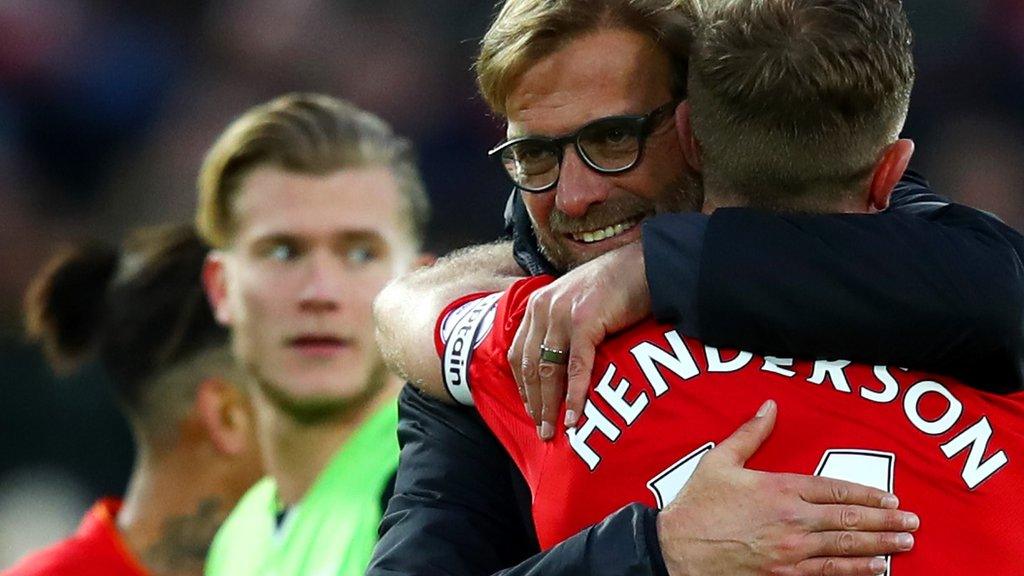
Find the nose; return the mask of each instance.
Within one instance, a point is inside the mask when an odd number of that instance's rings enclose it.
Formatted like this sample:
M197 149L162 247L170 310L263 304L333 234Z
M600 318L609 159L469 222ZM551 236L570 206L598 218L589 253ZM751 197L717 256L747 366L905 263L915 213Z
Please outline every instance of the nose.
M344 292L344 273L341 263L327 251L315 251L310 256L307 263L308 268L300 296L300 307L303 311L315 313L326 313L336 311L340 308L342 296Z
M590 206L603 202L609 197L610 183L607 176L598 173L585 164L574 148L570 146L564 155L560 170L558 183L555 189L555 202L556 208L571 218L579 218L585 215Z

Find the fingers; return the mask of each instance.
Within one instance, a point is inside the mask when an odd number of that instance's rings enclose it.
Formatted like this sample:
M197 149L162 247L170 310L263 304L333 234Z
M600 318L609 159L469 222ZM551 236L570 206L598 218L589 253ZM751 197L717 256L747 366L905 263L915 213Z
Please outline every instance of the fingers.
M791 569L777 571L780 575L789 576L873 576L884 574L888 563L882 558L811 558L801 562Z
M569 321L571 327L570 340L570 352L567 368L567 386L565 424L567 428L576 426L583 409L583 405L592 383L592 376L596 347L607 337L608 331L600 316L601 306L604 300L592 298L581 298L573 304Z
M557 297L552 297L548 291L542 289L534 293L529 299L524 316L508 353L508 359L519 388L520 396L536 426L540 439L549 440L554 437L556 420L565 394L566 366L560 362L541 358L541 345L553 350L566 351L569 347L569 321L567 316L570 307L558 305Z
M900 502L896 496L888 492L860 484L822 477L814 477L804 476L800 477L798 490L801 497L806 502L818 504L849 504L881 508L896 509Z
M538 434L541 421L541 411L542 403L540 391L539 360L539 353L540 347L543 342L543 332L539 332L537 328L545 325L545 320L537 318L539 311L529 307L527 314L531 317L529 325L523 323L527 330L522 349L517 351L519 355L518 359L521 369L522 385L527 401L528 411L538 429Z
M883 533L838 531L813 533L805 536L805 544L800 547L806 549L809 558L798 563L794 567L777 570L778 574L815 576L822 575L871 575L884 574L887 567L885 556L910 551L914 545L914 539L911 534L890 532Z
M917 515L909 512L852 505L817 505L822 510L810 521L809 528L816 531L840 530L870 532L912 532L917 530L921 524Z
M540 437L546 441L554 437L555 423L565 397L566 381L566 364L540 359L538 373L539 373L541 408L541 424ZM571 307L555 297L549 301L546 322L546 332L542 338L542 342L546 347L565 352L570 351L570 319ZM531 349L526 349L526 353L532 353Z
M537 294L533 294L527 306L525 314L511 345L507 356L510 368L516 381L521 399L527 412L534 421L535 425L540 426L540 401L536 391L538 383L537 366L538 355L530 356L526 351L532 347L538 350L541 342L533 329L534 306L532 304Z
M526 335L526 329L524 324L521 324L507 353L507 359L512 373L516 383L520 398L524 406L524 410L529 414L528 400L522 376L522 364L521 360L522 356L521 352Z
M579 416L582 412L585 399L590 387L596 344L602 340L603 336L599 337L594 341L583 334L575 332L571 335L569 361L567 369L567 383L566 408L564 425L568 428L576 426Z
M565 395L565 366L549 362L541 361L539 369L541 408L541 426L540 435L541 439L546 441L554 438L555 428L555 423Z
M733 463L740 465L744 464L757 450L770 434L774 426L777 412L777 406L773 400L767 400L759 409L757 415L742 425L708 455L715 453L723 456Z
M640 249L639 244L628 251L621 250L617 260L599 259L570 273L530 295L523 320L508 352L508 360L520 391L520 395L542 438L549 439L554 435L556 419L564 399L567 408L564 422L567 427L576 425L590 387L596 346L612 331L634 324L646 316L650 307L642 265L637 268L639 295L626 297L617 282L613 291L608 283L599 281L610 274L618 274L624 262L637 262ZM569 353L568 366L557 362L541 362L540 357L540 344ZM564 394L569 383L569 395ZM599 261L604 263L596 269Z
M903 532L858 532L844 531L840 532L819 532L806 535L810 550L808 557L830 557L834 556L853 557L869 557L890 555L908 551L912 549L915 541L913 535Z

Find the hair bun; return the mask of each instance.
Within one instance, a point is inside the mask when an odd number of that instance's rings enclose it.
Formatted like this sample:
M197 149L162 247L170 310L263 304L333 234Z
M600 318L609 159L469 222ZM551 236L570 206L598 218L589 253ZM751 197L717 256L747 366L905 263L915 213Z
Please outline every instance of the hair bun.
M118 250L102 244L91 242L63 251L50 260L34 278L26 294L25 309L27 335L32 340L41 342L54 368L59 370L72 368L88 356L104 324L107 301L107 290L117 272L120 258Z

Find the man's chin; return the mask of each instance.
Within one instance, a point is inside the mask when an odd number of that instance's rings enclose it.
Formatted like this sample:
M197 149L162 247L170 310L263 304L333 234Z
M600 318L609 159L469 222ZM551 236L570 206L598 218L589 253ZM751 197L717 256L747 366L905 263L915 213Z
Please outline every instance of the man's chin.
M270 402L277 411L287 416L296 423L311 426L331 421L344 420L360 410L375 396L382 386L382 382L376 373L363 382L350 382L345 385L335 382L322 381L303 384L297 379L288 381L294 386L286 387L280 384L287 376L272 377L254 368L251 371L262 395ZM306 393L298 395L292 389L304 389Z
M330 396L326 395L313 395L306 397L300 397L290 393L279 386L259 377L258 382L263 396L268 399L277 411L284 414L297 423L305 425L315 425L344 418L362 403L355 398Z

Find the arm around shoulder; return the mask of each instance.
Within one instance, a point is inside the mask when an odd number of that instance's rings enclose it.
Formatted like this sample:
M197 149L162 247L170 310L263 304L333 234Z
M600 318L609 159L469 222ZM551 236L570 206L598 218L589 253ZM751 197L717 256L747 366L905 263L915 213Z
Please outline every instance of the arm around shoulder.
M900 366L949 374L977 387L996 392L1019 390L1024 383L1024 337L1024 242L1019 233L980 211L957 205L943 205L919 214L895 211L874 215L806 215L774 214L742 209L718 210L711 219L704 242L698 290L699 336L710 345L739 347L763 354L804 357L829 357Z

